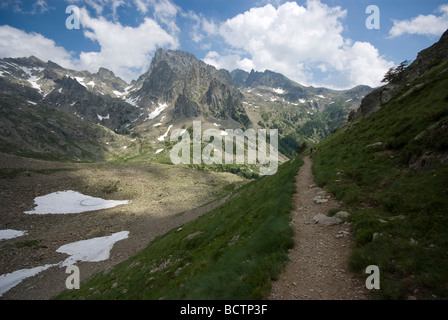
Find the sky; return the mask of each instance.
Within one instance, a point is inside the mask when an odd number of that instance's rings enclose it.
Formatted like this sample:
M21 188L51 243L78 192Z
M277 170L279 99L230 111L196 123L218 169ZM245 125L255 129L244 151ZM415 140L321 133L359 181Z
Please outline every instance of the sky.
M237 69L261 71L268 70L281 73L302 85L340 89L347 89L359 85L379 86L386 72L404 60L413 61L419 52L437 42L448 27L448 0L212 0L0 0L0 57L27 57L33 55L45 61L51 60L66 68L96 72L101 67L105 67L128 82L137 78L149 69L152 57L158 48L188 51L208 64L231 71Z

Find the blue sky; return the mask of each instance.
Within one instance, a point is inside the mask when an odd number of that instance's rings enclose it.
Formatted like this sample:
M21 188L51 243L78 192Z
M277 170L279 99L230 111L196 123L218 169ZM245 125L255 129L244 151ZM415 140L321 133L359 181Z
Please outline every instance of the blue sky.
M20 57L34 55L44 60L51 60L69 68L96 72L99 67L106 67L127 81L131 81L147 70L157 48L185 50L194 54L198 58L219 68L263 71L267 69L282 73L301 84L337 88L348 88L362 84L377 86L388 69L404 60L414 60L418 52L436 42L448 27L448 0L302 0L294 1L272 0L38 0L1 0L0 5L0 57ZM70 29L66 28L66 20L71 16L65 12L68 5L75 5L79 10L80 29ZM379 29L366 28L366 20L374 13L365 9L370 5L376 5L378 9L374 22L379 22Z

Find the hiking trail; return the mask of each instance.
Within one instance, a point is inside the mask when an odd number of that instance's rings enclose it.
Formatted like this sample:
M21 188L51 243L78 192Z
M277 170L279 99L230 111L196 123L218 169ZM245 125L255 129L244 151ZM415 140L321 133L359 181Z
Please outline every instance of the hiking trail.
M313 218L319 214L327 214L329 209L341 207L340 203L314 184L314 179L311 168L313 163L309 157L304 157L304 163L296 177L297 193L293 196L294 207L291 224L295 231L295 247L289 251L290 261L278 280L272 282L272 288L269 300L367 300L369 294L364 281L349 271L347 263L350 253L353 247L350 231L350 226L348 222L330 225L325 224L326 220L317 222Z

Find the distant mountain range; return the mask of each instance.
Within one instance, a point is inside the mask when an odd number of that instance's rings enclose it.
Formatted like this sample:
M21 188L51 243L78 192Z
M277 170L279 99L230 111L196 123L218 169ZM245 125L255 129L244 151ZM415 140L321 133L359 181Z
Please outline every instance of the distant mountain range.
M122 137L137 138L157 144L164 141L155 139L172 128L188 128L195 119L204 122L204 127L239 128L278 128L283 139L287 134L293 135L293 149L301 141L317 141L345 122L348 112L358 107L363 97L373 89L366 86L359 86L350 90L335 90L302 86L280 74L268 70L264 72L253 72L219 70L199 60L192 53L158 49L148 71L129 84L107 69L101 67L96 73L66 69L51 61L45 62L33 56L26 58L0 58L0 81L1 125L0 138L3 152L43 152L62 155L69 158L84 159L98 159L94 151L98 146L98 141L111 140L110 134ZM303 126L310 121L314 121L315 130ZM111 149L110 145L101 148ZM327 110L328 115L322 114Z

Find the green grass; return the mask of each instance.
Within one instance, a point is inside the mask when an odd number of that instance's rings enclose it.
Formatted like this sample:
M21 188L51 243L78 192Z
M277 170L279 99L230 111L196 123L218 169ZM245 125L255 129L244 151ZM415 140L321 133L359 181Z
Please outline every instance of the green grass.
M294 232L290 225L290 213L293 207L292 196L295 192L294 178L303 162L299 158L281 165L276 175L262 177L240 188L237 195L223 205L194 221L184 225L179 232L177 228L157 238L138 254L116 266L105 274L101 272L81 284L81 290L65 291L55 299L230 299L264 299L270 294L271 280L278 277L288 260L287 252L294 246L293 236Z
M431 165L424 169L412 170L409 166L422 155L447 151L447 135L443 128L448 118L448 74L439 72L448 66L448 61L404 90L399 96L418 83L424 83L423 87L402 98L395 98L369 117L350 124L319 144L313 167L317 184L331 192L352 212L351 219L356 247L349 262L353 270L363 274L368 265L379 265L381 274L381 289L372 291L373 297L380 299L405 299L410 295L416 295L420 298L429 299L448 299L448 165L441 163ZM379 147L365 147L382 141ZM425 132L419 139L415 139L421 132ZM440 125L431 128L436 122Z

